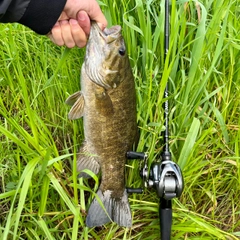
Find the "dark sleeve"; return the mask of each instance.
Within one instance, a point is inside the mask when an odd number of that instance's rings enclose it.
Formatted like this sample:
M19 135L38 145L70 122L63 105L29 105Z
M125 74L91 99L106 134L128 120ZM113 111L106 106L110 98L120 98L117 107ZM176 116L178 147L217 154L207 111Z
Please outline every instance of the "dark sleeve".
M46 34L50 31L53 26L57 21L62 12L67 0L0 0L0 22L7 23L13 22L17 22L22 24L30 28L39 34Z

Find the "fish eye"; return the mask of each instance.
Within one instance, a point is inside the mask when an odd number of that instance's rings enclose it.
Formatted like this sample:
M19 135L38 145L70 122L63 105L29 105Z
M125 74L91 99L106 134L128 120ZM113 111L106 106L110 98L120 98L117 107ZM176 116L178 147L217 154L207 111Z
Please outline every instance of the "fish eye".
M126 55L125 54L125 49L124 48L120 48L119 50L119 54L122 56Z

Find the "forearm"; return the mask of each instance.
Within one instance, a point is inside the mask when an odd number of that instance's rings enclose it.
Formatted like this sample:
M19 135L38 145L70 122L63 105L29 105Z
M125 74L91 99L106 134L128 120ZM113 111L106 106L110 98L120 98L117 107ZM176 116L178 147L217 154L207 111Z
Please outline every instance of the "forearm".
M36 32L40 34L47 34L51 29L57 21L63 10L67 0L4 0L0 2L0 22L17 22L29 27Z

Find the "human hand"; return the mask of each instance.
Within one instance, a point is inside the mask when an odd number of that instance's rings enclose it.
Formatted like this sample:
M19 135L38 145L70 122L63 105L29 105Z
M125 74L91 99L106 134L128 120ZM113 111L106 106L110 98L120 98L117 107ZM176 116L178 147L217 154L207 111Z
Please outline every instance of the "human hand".
M87 42L87 38L90 32L90 26L91 28L90 20L95 20L103 30L107 25L107 21L100 8L96 0L68 0L63 11L57 22L52 29L51 33L48 34L48 37L56 44L60 46L65 45L70 48L77 46L81 48L85 46Z
M63 46L64 45L68 47L69 48L73 48L74 46L83 47L86 45L88 34L89 36L90 28L90 20L88 14L84 11L80 11L77 15L76 19L71 18L69 19L67 15L63 12L57 22L52 29L50 34L48 34L48 36L51 40L54 43L59 46Z

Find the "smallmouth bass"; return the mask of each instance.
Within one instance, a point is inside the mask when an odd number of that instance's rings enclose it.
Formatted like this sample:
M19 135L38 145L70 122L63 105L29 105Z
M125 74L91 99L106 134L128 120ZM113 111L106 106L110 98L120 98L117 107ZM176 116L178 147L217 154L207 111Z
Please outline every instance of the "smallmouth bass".
M114 26L108 29L102 31L96 23L92 22L90 34L86 49L85 60L81 69L81 91L74 94L67 99L66 103L72 106L69 115L69 119L77 119L83 117L84 133L85 139L79 151L77 161L77 168L79 172L87 168L96 174L101 170L101 182L97 194L101 200L106 210L103 209L96 198L91 203L86 220L86 225L89 227L100 226L111 221L116 222L119 226L131 227L132 223L131 211L125 186L124 171L125 173L126 152L131 150L136 138L137 129L136 110L136 97L134 80L120 26ZM90 177L83 172L78 175L81 177Z

